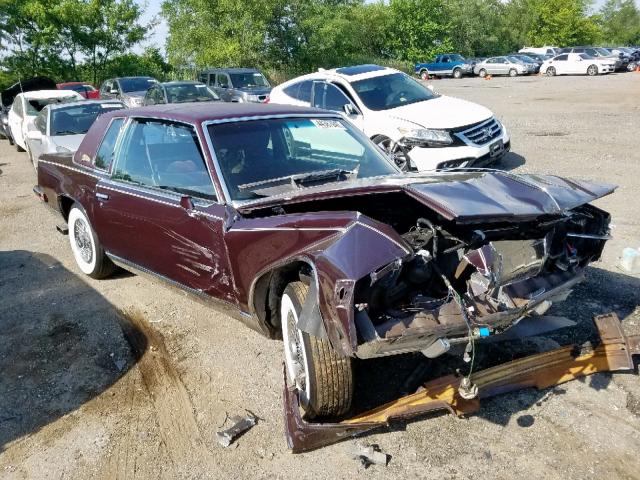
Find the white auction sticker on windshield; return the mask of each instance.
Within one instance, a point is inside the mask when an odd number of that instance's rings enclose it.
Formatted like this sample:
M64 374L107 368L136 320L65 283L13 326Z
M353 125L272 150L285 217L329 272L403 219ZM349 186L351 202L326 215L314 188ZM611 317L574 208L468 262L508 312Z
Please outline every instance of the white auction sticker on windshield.
M313 124L320 128L332 128L345 129L344 125L339 121L334 119L313 119L311 120Z
M121 108L121 105L112 103L104 103L100 105L102 106L100 107L105 108Z

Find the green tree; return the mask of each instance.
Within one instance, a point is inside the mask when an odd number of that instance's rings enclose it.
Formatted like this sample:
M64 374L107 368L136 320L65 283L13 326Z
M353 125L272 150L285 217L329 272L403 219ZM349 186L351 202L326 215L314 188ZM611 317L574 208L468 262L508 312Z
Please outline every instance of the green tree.
M603 6L599 13L599 22L601 26L603 34L603 38L606 43L613 46L634 45L640 44L640 13L637 6L633 0L608 0Z
M59 79L78 79L80 61L89 66L82 71L88 71L92 81L96 82L102 69L113 57L124 54L142 41L153 24L143 25L140 20L143 10L134 0L0 0L0 41L6 52L2 62L7 69L22 77L44 74Z
M502 25L505 6L500 0L447 0L445 4L446 14L449 20L448 33L455 51L470 56L479 55L484 56L502 53L510 48L509 42L504 40Z
M412 62L423 61L438 53L449 51L453 48L453 43L448 33L450 26L447 18L445 5L443 0L390 0L388 7L389 11L388 44L394 57Z

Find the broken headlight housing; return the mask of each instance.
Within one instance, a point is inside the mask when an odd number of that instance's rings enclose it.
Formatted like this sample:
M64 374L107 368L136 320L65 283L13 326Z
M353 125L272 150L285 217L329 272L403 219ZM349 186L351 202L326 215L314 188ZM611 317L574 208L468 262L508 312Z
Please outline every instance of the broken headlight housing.
M406 146L443 146L450 145L453 141L448 131L442 130L419 128L413 128L399 127L398 130L404 137L402 141Z

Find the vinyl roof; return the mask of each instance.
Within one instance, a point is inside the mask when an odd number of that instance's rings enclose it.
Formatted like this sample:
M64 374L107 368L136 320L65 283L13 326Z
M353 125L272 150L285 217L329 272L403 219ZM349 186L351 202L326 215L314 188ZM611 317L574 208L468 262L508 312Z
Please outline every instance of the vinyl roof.
M332 113L324 110L306 107L272 104L245 103L221 102L187 103L155 105L124 110L106 114L107 115L133 117L148 117L173 120L189 123L199 123L209 120L216 120L242 117L279 116L293 116L303 114L311 114L326 115Z

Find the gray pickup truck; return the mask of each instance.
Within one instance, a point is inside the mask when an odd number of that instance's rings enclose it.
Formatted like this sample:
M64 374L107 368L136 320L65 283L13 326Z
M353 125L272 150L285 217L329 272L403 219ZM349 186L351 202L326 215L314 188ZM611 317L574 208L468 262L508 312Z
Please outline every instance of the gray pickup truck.
M272 87L262 73L258 69L244 68L215 68L202 71L199 76L200 81L206 84L218 94L224 102L247 102L264 103L267 99Z

